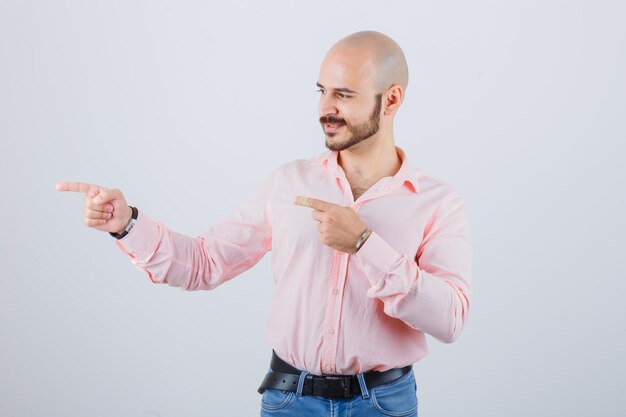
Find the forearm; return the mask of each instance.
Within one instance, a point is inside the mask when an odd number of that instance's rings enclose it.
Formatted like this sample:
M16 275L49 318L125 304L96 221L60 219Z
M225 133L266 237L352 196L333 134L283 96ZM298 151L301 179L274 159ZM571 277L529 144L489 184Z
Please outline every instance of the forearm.
M187 290L207 290L212 289L248 269L260 260L269 247L267 239L257 239L243 242L240 233L236 233L228 227L228 222L219 223L213 226L209 232L196 237L187 236L170 230L161 223L153 220L140 211L135 227L127 236L116 242L117 246L131 258L131 262L139 269L144 271L154 283L161 283ZM263 229L264 225L250 225L249 228L260 230L250 231L246 236L263 236L268 234Z
M463 207L463 200L457 195L452 195L433 216L432 226L425 234L415 257L405 255L392 247L379 235L374 231L356 255L370 282L370 286L367 295L383 300L385 313L444 342L452 342L457 339L469 315L470 303L470 284L472 253L468 222Z
M392 248L376 233L372 233L357 255L371 283L366 296L383 300L385 313L401 320L411 327L422 331L444 342L452 342L458 338L469 313L470 298L468 285L469 269L462 274L441 272L435 275L419 268L416 262ZM464 271L460 264L458 270Z

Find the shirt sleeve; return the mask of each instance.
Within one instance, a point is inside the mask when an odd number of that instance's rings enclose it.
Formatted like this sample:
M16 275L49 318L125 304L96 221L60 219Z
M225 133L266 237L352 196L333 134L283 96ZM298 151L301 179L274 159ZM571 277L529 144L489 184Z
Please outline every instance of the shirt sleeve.
M144 271L152 282L166 284L186 290L210 290L254 266L272 247L272 230L269 213L269 208L277 170L259 185L250 198L237 206L231 213L230 218L212 225L207 232L193 237L171 231L161 222L157 222L140 210L134 228L125 237L115 242L137 268Z
M383 300L385 313L403 321L413 328L420 330L443 342L450 343L457 339L469 314L470 302L470 282L472 254L468 220L466 216L462 197L455 193L436 212L430 227L425 231L424 238L414 259L398 252L374 231L355 255L359 260L365 269L371 285L366 295Z

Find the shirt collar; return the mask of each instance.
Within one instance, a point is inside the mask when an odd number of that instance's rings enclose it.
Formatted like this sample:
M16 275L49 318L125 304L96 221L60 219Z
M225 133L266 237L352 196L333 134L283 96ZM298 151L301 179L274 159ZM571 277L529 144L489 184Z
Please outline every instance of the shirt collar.
M407 182L410 189L415 193L420 193L418 181L420 175L420 171L412 166L412 165L403 149L397 146L395 146L397 154L402 160L401 166L397 173L392 178L391 183L398 185L403 185ZM330 151L330 150L323 153L317 157L317 163L321 165L330 172L335 173L337 176L342 169L337 162L338 151Z

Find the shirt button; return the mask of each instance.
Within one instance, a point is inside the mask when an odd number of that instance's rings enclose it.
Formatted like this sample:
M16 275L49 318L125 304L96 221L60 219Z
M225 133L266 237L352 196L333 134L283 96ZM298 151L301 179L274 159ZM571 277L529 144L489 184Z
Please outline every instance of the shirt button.
M330 328L329 327L328 332L329 334L333 334L335 333L334 329Z
M338 288L337 290L336 288L332 290L332 292L334 295L338 295L339 293Z

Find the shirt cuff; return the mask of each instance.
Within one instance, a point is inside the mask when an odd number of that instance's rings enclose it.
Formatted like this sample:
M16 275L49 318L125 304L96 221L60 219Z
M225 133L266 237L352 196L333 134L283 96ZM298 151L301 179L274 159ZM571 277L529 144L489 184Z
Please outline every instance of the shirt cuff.
M392 247L379 235L374 230L365 242L354 256L364 265L370 265L384 274L388 273L396 267L402 259L402 254L397 251ZM377 274L366 274L371 284L374 285L381 279L381 275Z
M160 235L161 231L158 223L144 213L139 211L135 225L127 235L120 239L115 241L115 244L125 253L132 258L143 262L147 261L154 253L160 240Z

